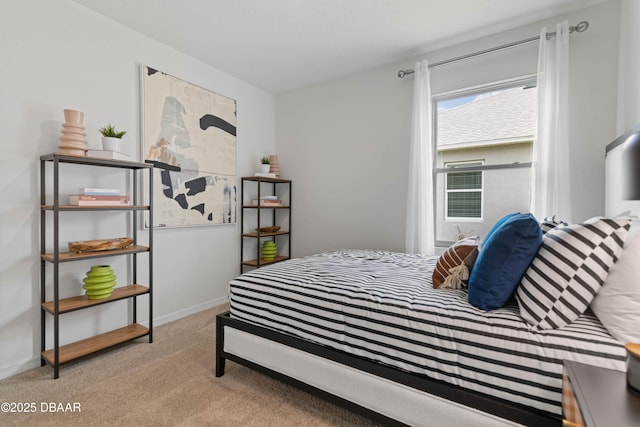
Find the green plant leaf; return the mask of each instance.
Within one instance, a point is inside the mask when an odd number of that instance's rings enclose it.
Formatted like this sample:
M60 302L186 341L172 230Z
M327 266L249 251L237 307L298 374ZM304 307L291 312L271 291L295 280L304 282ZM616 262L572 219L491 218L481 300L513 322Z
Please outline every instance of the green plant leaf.
M99 129L99 132L105 137L109 137L122 138L126 133L126 131L119 131L121 132L116 131L115 126L108 124L108 125L104 127Z

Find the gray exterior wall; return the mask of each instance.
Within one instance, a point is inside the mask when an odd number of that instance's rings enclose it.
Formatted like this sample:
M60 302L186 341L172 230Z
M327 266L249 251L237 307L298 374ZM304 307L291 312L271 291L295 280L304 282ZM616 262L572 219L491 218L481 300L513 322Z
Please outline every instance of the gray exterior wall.
M458 220L447 219L445 209L445 195L446 173L437 174L436 181L436 216L435 233L437 242L455 242L459 230L466 235L477 235L483 238L495 222L507 213L516 212L529 212L530 194L529 188L531 168L517 168L512 169L491 170L483 171L482 212L482 218ZM483 160L484 165L502 164L531 161L532 141L486 146L477 146L454 150L442 150L438 152L436 163L438 168L443 168L447 163Z

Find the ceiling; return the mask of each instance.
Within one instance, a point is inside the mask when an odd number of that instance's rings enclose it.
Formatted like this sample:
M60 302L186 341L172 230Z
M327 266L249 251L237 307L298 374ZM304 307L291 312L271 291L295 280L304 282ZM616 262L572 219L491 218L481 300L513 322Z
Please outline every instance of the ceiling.
M523 25L604 1L598 0L261 0L73 0L78 3L154 39L246 82L273 93L283 92L409 58L434 49Z

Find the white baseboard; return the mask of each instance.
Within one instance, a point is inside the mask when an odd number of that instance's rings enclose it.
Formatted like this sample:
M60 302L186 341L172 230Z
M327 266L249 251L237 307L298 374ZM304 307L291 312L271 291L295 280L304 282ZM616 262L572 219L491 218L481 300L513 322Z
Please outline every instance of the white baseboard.
M154 317L154 327L162 325L217 306L225 304L229 302L228 297L224 296L216 299L205 302L200 304L158 317ZM7 367L0 367L0 380L38 367L40 366L40 357L38 355L33 358ZM143 322L138 322L144 326L148 326L148 321Z
M184 309L158 317L154 317L154 327L156 327L188 316L229 302L228 297L225 296L212 300ZM141 321L140 324L146 327L148 326L148 321Z
M40 357L38 356L25 362L22 362L8 367L0 368L0 380L38 367L40 366Z

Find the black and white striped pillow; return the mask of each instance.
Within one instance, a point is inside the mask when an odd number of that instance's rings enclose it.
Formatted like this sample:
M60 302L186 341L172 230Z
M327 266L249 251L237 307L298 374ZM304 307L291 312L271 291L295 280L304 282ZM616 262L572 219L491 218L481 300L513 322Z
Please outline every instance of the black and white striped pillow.
M555 215L554 215L550 217L544 217L540 225L542 233L545 234L549 231L556 227L561 226L566 226L569 224L565 222L557 219Z
M630 219L608 219L597 217L580 224L575 224L564 227L557 227L545 233L540 249L524 275L516 293L521 316L538 330L559 328L573 322L585 311L602 285L611 267L617 260L622 248L631 223Z

